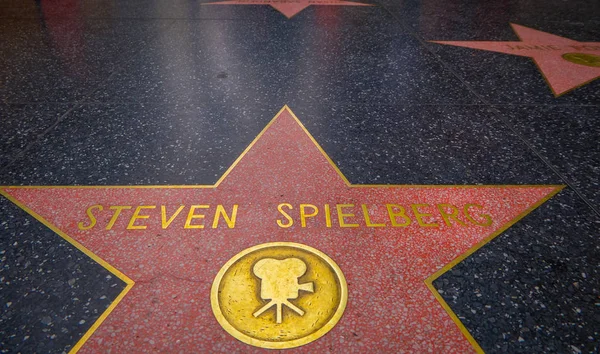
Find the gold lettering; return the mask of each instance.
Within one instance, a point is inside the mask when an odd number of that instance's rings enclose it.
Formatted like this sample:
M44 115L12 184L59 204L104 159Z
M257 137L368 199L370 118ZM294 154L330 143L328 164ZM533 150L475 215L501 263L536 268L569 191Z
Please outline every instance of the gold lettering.
M318 213L318 209L315 205L309 204L300 204L300 212L301 224L303 228L306 227L306 219L312 217L316 216ZM310 214L306 214L305 208L310 208L314 211Z
M491 216L490 216L486 214L481 214L480 216L484 218L486 220L483 222L479 222L472 217L469 211L469 208L474 207L479 209L483 209L483 206L476 204L466 204L464 207L464 213L468 220L472 222L474 224L480 226L486 226L484 227L490 226L493 222Z
M110 231L116 222L122 210L129 209L133 208L130 206L110 206L109 209L114 210L113 216L111 218L105 229Z
M77 227L81 230L87 230L91 229L95 226L97 221L96 217L92 214L92 210L94 209L98 209L100 211L104 210L102 205L94 205L89 207L86 211L86 213L90 221L89 225L85 226L84 226L83 222L79 222Z
M384 224L375 224L371 222L370 215L369 215L367 206L365 204L361 204L362 208L366 225L368 227L384 227L387 226L383 223Z
M410 225L411 221L409 217L405 215L405 210L402 206L394 204L386 204L387 209L389 217L393 227L405 227ZM397 217L401 217L405 220L404 221L403 223L399 224L396 219ZM399 209L399 212L394 212L393 208Z
M329 204L325 204L325 213L326 223L326 227L331 228L332 226L331 213Z
M223 206L218 204L215 214L212 226L212 228L217 228L218 226L219 216L222 216L226 223L229 229L230 228L234 228L235 226L236 219L237 215L238 205L234 204L232 208L232 210L231 217L228 216Z
M185 207L184 205L181 205L169 219L167 220L166 210L166 206L162 205L161 206L161 213L162 229L165 229L169 227L169 226Z
M340 227L359 227L359 225L357 224L349 224L345 223L345 218L348 217L354 217L354 213L344 213L342 209L345 208L350 207L354 207L354 204L337 204L336 206L338 217Z
M450 218L454 219L459 225L465 226L465 223L461 221L458 217L458 210L454 205L450 204L438 204L437 207L444 221L447 226L451 227L453 226L450 221ZM446 213L446 208L447 208L451 209L451 213Z
M293 219L290 217L291 216L281 209L284 207L286 207L290 209L290 210L293 209L292 205L287 203L280 203L277 208L280 213L288 220L288 223L285 223L280 220L277 220L277 223L280 227L285 228L291 227L293 224Z
M419 210L419 208L424 207L430 207L430 205L428 204L411 204L411 207L414 213L418 223L421 227L438 227L440 226L436 223L431 223L429 224L424 222L422 218L425 217L431 217L432 215L433 214L424 213Z
M201 214L195 214L196 209L207 209L211 206L207 205L191 205L190 208L184 227L186 229L203 229L205 225L201 224L194 224L196 225L191 224L192 220L195 219L204 219L205 215Z
M148 227L145 225L134 225L136 220L139 219L148 219L150 215L139 215L140 211L143 209L153 209L157 207L149 205L145 206L142 205L137 207L134 212L127 227L127 229L145 229Z

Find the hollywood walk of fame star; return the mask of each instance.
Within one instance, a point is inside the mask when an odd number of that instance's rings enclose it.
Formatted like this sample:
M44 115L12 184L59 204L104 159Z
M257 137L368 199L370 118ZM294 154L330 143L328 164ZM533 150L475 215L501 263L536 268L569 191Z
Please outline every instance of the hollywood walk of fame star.
M511 23L513 29L521 41L430 41L436 43L485 50L528 57L532 58L542 73L555 96L559 96L569 91L586 84L600 77L600 42L580 42L537 30Z
M349 1L337 0L229 0L227 1L223 1L211 3L205 3L202 5L269 5L284 15L289 19L306 8L312 5L313 6L372 6L374 5Z
M180 186L92 186L0 187L0 193L21 207L127 283L127 287L75 346L73 351L88 352L245 352L256 349L236 340L222 329L211 312L210 285L224 263L243 249L270 242L296 242L318 249L332 258L344 273L348 283L348 301L343 317L327 335L297 349L308 352L324 352L334 348L347 352L397 352L406 351L460 353L480 350L478 345L432 285L433 280L557 193L563 186L482 186L352 185L338 169L286 105L214 185ZM250 315L258 309L248 308Z

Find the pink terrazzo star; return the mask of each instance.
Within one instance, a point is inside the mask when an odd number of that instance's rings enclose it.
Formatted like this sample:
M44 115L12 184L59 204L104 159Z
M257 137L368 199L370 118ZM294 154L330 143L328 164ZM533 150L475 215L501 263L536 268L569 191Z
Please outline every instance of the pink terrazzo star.
M230 1L225 1L210 3L205 3L202 5L269 5L284 15L289 19L306 8L312 5L313 6L372 6L374 5L355 2L338 0L228 0Z
M542 73L555 96L559 96L569 91L586 84L600 77L600 42L580 42L511 23L513 29L522 41L430 41L436 43L485 50L528 57L532 58Z
M326 253L339 265L348 282L348 305L339 323L324 337L288 352L316 353L415 352L460 353L480 351L479 346L431 284L435 279L559 191L563 186L479 186L351 185L289 109L285 106L215 185L179 186L51 187L0 187L0 192L91 257L129 285L73 349L88 353L127 353L148 352L177 353L240 352L273 352L241 343L222 329L211 312L210 291L213 279L227 261L244 249L268 242L298 242Z

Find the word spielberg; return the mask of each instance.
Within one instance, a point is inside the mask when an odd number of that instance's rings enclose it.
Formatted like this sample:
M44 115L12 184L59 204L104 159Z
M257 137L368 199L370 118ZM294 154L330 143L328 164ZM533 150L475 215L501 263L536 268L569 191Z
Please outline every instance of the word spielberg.
M299 204L282 203L271 207L267 216L272 215L274 223L281 228L300 227L331 227L351 228L366 227L370 228L393 227L405 227L438 228L443 226L450 227L490 226L493 222L492 216L485 212L485 207L476 203L468 203L463 205L422 203L402 205L396 204ZM88 220L78 221L79 230L88 230L96 228L112 229L143 230L149 227L192 229L214 229L220 226L232 229L236 227L241 207L237 204L229 205L211 205L207 204L171 206L161 205L101 205L97 204L88 207L85 212ZM251 206L253 213L247 213L248 218L255 218L257 206Z

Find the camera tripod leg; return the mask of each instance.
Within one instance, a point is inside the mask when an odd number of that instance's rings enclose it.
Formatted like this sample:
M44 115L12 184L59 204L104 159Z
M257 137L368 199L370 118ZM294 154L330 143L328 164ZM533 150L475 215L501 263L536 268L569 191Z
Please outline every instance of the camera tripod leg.
M275 304L275 302L276 301L272 300L271 301L254 313L253 316L256 317L260 316L263 313Z

